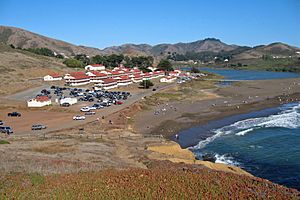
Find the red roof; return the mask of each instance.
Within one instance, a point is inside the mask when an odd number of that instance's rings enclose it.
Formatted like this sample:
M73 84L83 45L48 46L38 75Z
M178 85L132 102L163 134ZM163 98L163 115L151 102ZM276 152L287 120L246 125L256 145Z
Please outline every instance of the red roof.
M112 75L119 75L125 73L122 71L112 71L112 73L111 71Z
M62 76L57 73L52 72L54 73L50 73L48 74L54 78L58 78Z
M96 67L104 66L105 65L99 64L91 64L91 66Z
M73 72L69 74L71 75L70 76L74 77L76 79L87 79L90 77L86 75L85 72Z
M138 73L142 72L138 69L134 69L130 71L132 71Z
M39 96L35 98L36 101L41 102L49 101L50 100L48 96Z
M126 75L124 76L120 76L121 80L125 80L130 79L130 77Z
M151 74L147 72L148 73L144 73L144 76L151 77Z
M135 73L134 78L138 78L143 76L140 74L136 74Z
M94 71L90 73L94 74L96 77L103 77L108 76L106 74L98 72L99 71Z
M118 82L116 80L111 78L108 78L103 80L103 84L116 83Z

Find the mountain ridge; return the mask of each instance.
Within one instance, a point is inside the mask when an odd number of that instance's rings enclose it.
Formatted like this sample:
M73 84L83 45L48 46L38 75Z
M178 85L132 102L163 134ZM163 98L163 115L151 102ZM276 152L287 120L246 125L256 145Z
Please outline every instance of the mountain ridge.
M117 46L113 46L102 49L80 45L76 45L60 40L48 37L29 31L20 28L5 26L0 26L0 41L8 45L13 45L20 48L38 48L45 47L50 49L57 53L67 55L65 56L70 56L78 54L85 54L91 56L99 54L116 54L135 55L139 55L159 57L165 57L171 53L182 54L189 52L201 53L202 52L212 52L216 53L223 52L228 52L236 50L240 51L234 56L238 59L247 59L260 57L264 54L278 55L287 56L296 54L300 49L300 48L279 42L275 42L267 45L260 45L252 47L236 45L234 44L227 44L216 38L208 38L191 42L180 42L172 44L165 43L156 45L142 44L135 44L129 43Z

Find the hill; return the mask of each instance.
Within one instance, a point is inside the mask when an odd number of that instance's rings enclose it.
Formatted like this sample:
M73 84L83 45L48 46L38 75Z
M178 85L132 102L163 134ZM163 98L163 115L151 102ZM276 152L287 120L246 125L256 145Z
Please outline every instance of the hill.
M247 50L235 55L234 58L238 60L247 59L251 59L260 58L264 55L269 55L277 57L281 57L294 56L300 54L296 52L300 52L300 48L291 46L280 42L275 42L277 43L272 43L268 45L262 45L254 47L248 50Z
M55 58L43 56L31 53L27 51L12 48L0 42L0 82L1 80L0 89L0 94L7 94L12 93L32 87L34 85L40 85L37 80L30 80L43 76L51 71L59 72L63 72L66 68L64 64L62 59Z
M96 55L102 53L100 49L82 46L78 46L59 40L54 39L47 37L25 30L19 28L3 26L0 26L0 42L2 42L9 45L11 44L15 46L15 47L24 48L38 48L45 47L50 49L57 53L66 55L68 56L78 54Z
M0 26L0 41L8 45L12 44L16 47L23 48L38 48L45 47L50 49L57 53L69 56L77 54L85 54L91 56L103 54L113 54L138 55L153 56L157 58L165 58L172 54L184 55L192 52L194 54L205 54L209 53L213 56L219 54L227 56L228 55L232 56L235 60L259 58L266 54L274 56L293 56L300 52L300 49L280 42L274 43L267 45L262 45L254 47L249 47L234 45L230 45L223 42L218 39L212 38L207 38L203 40L199 40L194 42L170 44L160 44L152 46L148 44L126 44L119 46L114 46L105 48L102 50L95 48L75 45L59 40L40 35L29 31L14 27Z
M238 47L233 45L228 45L224 43L217 39L211 38L207 38L207 39L195 41L195 42L186 43L166 44L160 44L153 46L146 44L137 45L133 44L127 44L120 46L109 47L102 50L106 53L121 53L126 54L129 52L135 52L135 54L142 54L156 56L167 55L170 53L184 54L188 52L201 52L210 51L212 52L229 51L233 50Z

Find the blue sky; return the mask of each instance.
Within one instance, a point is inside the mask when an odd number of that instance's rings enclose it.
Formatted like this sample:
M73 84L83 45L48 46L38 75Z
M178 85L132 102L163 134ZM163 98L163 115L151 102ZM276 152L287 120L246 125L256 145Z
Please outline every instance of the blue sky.
M300 0L185 0L112 0L108 1L102 0L13 0L0 0L0 25L13 26L23 28L44 35L76 44L96 47L100 48L127 43L146 43L150 44L186 42L212 37L218 38L227 43L252 46L279 41L300 47Z

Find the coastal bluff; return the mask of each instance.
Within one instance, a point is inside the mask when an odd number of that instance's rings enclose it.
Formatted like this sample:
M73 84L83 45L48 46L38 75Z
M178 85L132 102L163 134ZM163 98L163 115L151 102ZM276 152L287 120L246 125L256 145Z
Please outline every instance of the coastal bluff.
M240 175L253 176L253 175L236 166L230 166L225 164L219 163L214 163L207 161L205 161L197 160L192 152L187 149L183 149L176 143L172 141L168 141L160 145L150 146L146 149L150 151L150 152L148 156L150 159L159 160L166 160L170 161L174 163L179 163L192 164L201 165L207 167L207 168L219 171L228 172Z

